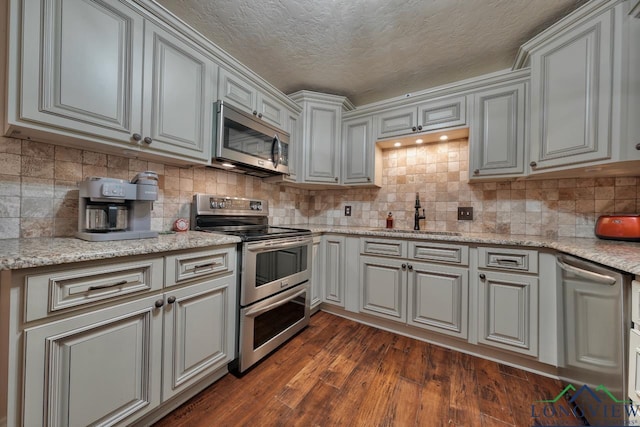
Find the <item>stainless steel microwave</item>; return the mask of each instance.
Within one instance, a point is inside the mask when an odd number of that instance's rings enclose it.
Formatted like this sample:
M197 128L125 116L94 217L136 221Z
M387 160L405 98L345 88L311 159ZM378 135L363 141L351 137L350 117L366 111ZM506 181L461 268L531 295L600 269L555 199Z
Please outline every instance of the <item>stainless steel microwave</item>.
M260 177L289 173L288 156L289 134L265 122L261 119L241 111L222 101L217 101L215 105L215 117L213 129L213 151L211 166L232 171Z

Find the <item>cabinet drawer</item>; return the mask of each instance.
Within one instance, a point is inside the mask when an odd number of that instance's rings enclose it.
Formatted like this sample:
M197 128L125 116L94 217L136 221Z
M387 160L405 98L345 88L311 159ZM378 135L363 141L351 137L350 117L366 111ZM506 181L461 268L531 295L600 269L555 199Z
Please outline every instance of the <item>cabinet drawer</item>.
M165 286L171 286L198 278L205 277L227 273L233 271L232 259L236 259L231 254L235 249L226 248L228 249L219 249L186 253L166 257L165 272Z
M83 268L74 268L34 275L25 276L26 296L25 321L30 321L46 317L48 315L128 295L162 288L163 258L158 258L140 261Z
M457 245L428 242L421 242L418 241L409 243L409 257L413 259L420 260L442 262L463 265L468 265L468 247L463 245Z
M380 239L367 239L361 239L361 254L372 255L378 255L394 257L406 257L406 242L400 241Z
M538 251L500 248L478 247L478 268L490 268L513 271L521 271L531 273L538 273Z
M632 306L631 309L631 319L636 325L640 327L640 281L632 280L631 301Z

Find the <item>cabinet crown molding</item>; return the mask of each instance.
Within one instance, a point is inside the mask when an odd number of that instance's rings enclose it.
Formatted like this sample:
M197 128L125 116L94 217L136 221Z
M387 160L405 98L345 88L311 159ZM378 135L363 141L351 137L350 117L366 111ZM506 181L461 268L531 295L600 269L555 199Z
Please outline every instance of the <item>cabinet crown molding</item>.
M306 90L301 90L288 95L290 99L294 101L299 104L305 101L324 102L329 103L333 105L337 104L341 104L343 111L349 111L355 109L354 104L347 98L343 96L328 94Z

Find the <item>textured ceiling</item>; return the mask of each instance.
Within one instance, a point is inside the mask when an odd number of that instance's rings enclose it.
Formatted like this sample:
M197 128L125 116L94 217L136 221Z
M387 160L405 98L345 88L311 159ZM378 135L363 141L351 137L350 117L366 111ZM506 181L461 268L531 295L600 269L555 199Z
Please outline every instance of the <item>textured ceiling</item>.
M359 105L511 67L519 46L585 1L581 0L271 0L156 0L161 4L188 23L234 57L285 93L306 89L347 96L354 104Z

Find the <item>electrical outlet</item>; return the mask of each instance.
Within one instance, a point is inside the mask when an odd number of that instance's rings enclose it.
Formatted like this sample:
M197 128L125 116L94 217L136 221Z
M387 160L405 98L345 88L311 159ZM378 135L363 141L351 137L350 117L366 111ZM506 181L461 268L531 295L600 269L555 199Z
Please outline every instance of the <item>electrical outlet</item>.
M351 206L345 206L344 211L345 216L351 216Z
M458 207L458 220L473 220L473 207Z

